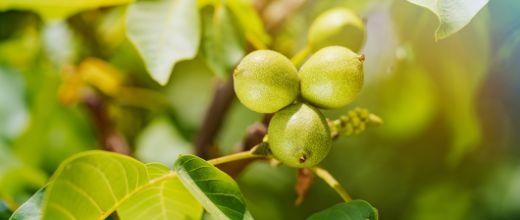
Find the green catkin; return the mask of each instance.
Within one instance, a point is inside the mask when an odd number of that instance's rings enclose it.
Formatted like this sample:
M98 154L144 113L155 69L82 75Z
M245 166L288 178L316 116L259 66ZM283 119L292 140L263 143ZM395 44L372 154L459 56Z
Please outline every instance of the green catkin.
M356 108L356 109L349 111L346 115L342 116L338 119L334 120L329 120L329 125L331 129L331 134L333 138L340 136L351 136L362 132L369 126L378 125L382 123L382 121L377 115L371 114L368 110L360 108Z

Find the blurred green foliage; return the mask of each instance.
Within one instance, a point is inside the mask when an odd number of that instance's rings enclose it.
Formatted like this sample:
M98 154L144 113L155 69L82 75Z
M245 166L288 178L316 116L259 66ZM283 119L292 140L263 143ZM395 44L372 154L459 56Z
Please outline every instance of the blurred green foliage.
M126 1L93 1L76 5L81 7L64 10L46 7L25 7L25 1L0 2L0 50L0 220L44 185L61 161L75 153L103 147L102 135L94 116L83 97L93 94L105 103L108 120L124 139L137 158L145 162L158 161L171 165L179 153L193 152L192 145L212 96L215 84L242 54L239 46L229 48L221 42L248 40L255 48L269 47L291 57L304 47L310 23L323 11L338 6L348 7L361 15L367 28L367 39L361 53L365 54L365 86L355 102L343 109L325 112L327 116L334 118L357 106L366 108L383 118L386 124L358 136L339 138L323 165L341 182L354 198L363 198L376 207L383 219L520 219L520 140L518 133L520 126L520 59L520 3L515 0L492 1L479 12L467 26L447 38L436 42L434 35L439 20L433 13L406 1L368 0L307 0L275 28L265 25L269 35L263 31L261 20L283 13L286 8L276 6L281 0L268 1L260 13L248 19L247 12L255 10L245 1L233 1L228 5L201 18L203 37L210 34L225 37L229 29L236 30L236 36L199 47L195 59L178 62L171 72L170 80L163 88L151 78L137 50L125 34ZM263 161L251 164L237 179L252 215L259 219L302 219L340 202L340 198L320 180L316 179L302 205L294 206L296 170L286 167L273 167ZM222 155L234 152L246 133L248 126L261 119L261 115L248 110L234 99L216 142ZM217 14L231 11L233 23L218 23ZM99 58L98 62L86 61L91 57ZM36 9L42 16L26 9Z

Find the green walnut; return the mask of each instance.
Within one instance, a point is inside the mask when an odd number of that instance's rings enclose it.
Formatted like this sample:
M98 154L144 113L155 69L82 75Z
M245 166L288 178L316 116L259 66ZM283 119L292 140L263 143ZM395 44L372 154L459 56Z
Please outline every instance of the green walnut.
M331 109L343 107L353 101L360 91L363 85L363 77L364 79L363 66L364 56L356 54L347 48L338 46L330 46L322 49L313 54L302 66L299 72L301 92L303 98L318 107Z
M317 109L308 104L296 103L285 108L275 114L271 120L268 129L268 142L271 150L275 158L276 158L286 165L294 167L311 167L317 165L327 156L332 144L332 140L329 127L322 113Z
M245 106L254 111L261 113L273 113L292 103L299 94L299 81L296 67L292 64L290 60L283 55L277 52L269 50L258 50L249 54L243 58L235 70L233 75L234 79L234 89L238 98Z
M310 47L317 50L324 47L336 45L347 47L354 51L359 51L363 45L365 38L365 28L363 22L360 17L350 10L343 8L335 8L327 11L318 16L311 25L308 34L308 39Z

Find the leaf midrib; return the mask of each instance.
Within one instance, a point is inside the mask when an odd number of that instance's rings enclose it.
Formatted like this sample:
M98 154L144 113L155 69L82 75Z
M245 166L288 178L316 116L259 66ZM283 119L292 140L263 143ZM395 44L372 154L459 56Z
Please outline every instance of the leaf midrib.
M161 183L169 179L175 178L177 175L177 173L173 171L170 171L164 175L160 177L155 178L140 186L134 189L134 190L127 194L118 201L109 209L104 213L106 214L101 215L99 219L101 220L105 219L111 214L116 211L119 206L129 199L134 195L140 192L148 187Z

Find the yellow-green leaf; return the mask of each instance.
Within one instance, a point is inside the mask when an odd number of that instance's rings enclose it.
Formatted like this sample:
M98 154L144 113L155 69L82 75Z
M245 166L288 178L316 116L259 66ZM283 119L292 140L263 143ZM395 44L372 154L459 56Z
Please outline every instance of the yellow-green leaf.
M200 219L202 212L202 207L180 182L178 178L172 178L149 187L137 193L124 203L121 206L118 210L118 214L121 219L125 220L156 219L161 219L165 220L170 219ZM150 179L159 178L171 172L166 166L158 163L145 164Z
M245 33L246 39L257 49L265 49L270 42L270 37L266 31L263 23L259 16L252 5L251 1L243 0L230 0L226 2L231 11L235 16L239 23L242 29Z
M43 213L43 219L100 219L100 217L107 217L129 193L134 192L148 181L148 176L145 166L138 161L129 158L121 155L98 151L89 151L91 152L82 153L72 157L63 162L55 173L52 181L48 186L46 194L44 198Z
M117 5L126 4L131 2L134 0L2 0L0 3L0 11L5 10L11 9L30 10L34 11L38 13L44 18L48 20L55 19L60 19L65 18L75 13L79 12L83 10L94 9L100 7L112 6Z
M202 208L196 201L184 188L179 182L174 172L170 171L165 167L157 164L146 165L130 157L114 153L102 151L88 151L74 156L63 162L55 173L46 190L42 207L43 219L50 219L54 220L63 219L103 219L109 216L112 212L117 211L122 220L129 219L139 219L151 217L158 219L195 219L201 216Z

